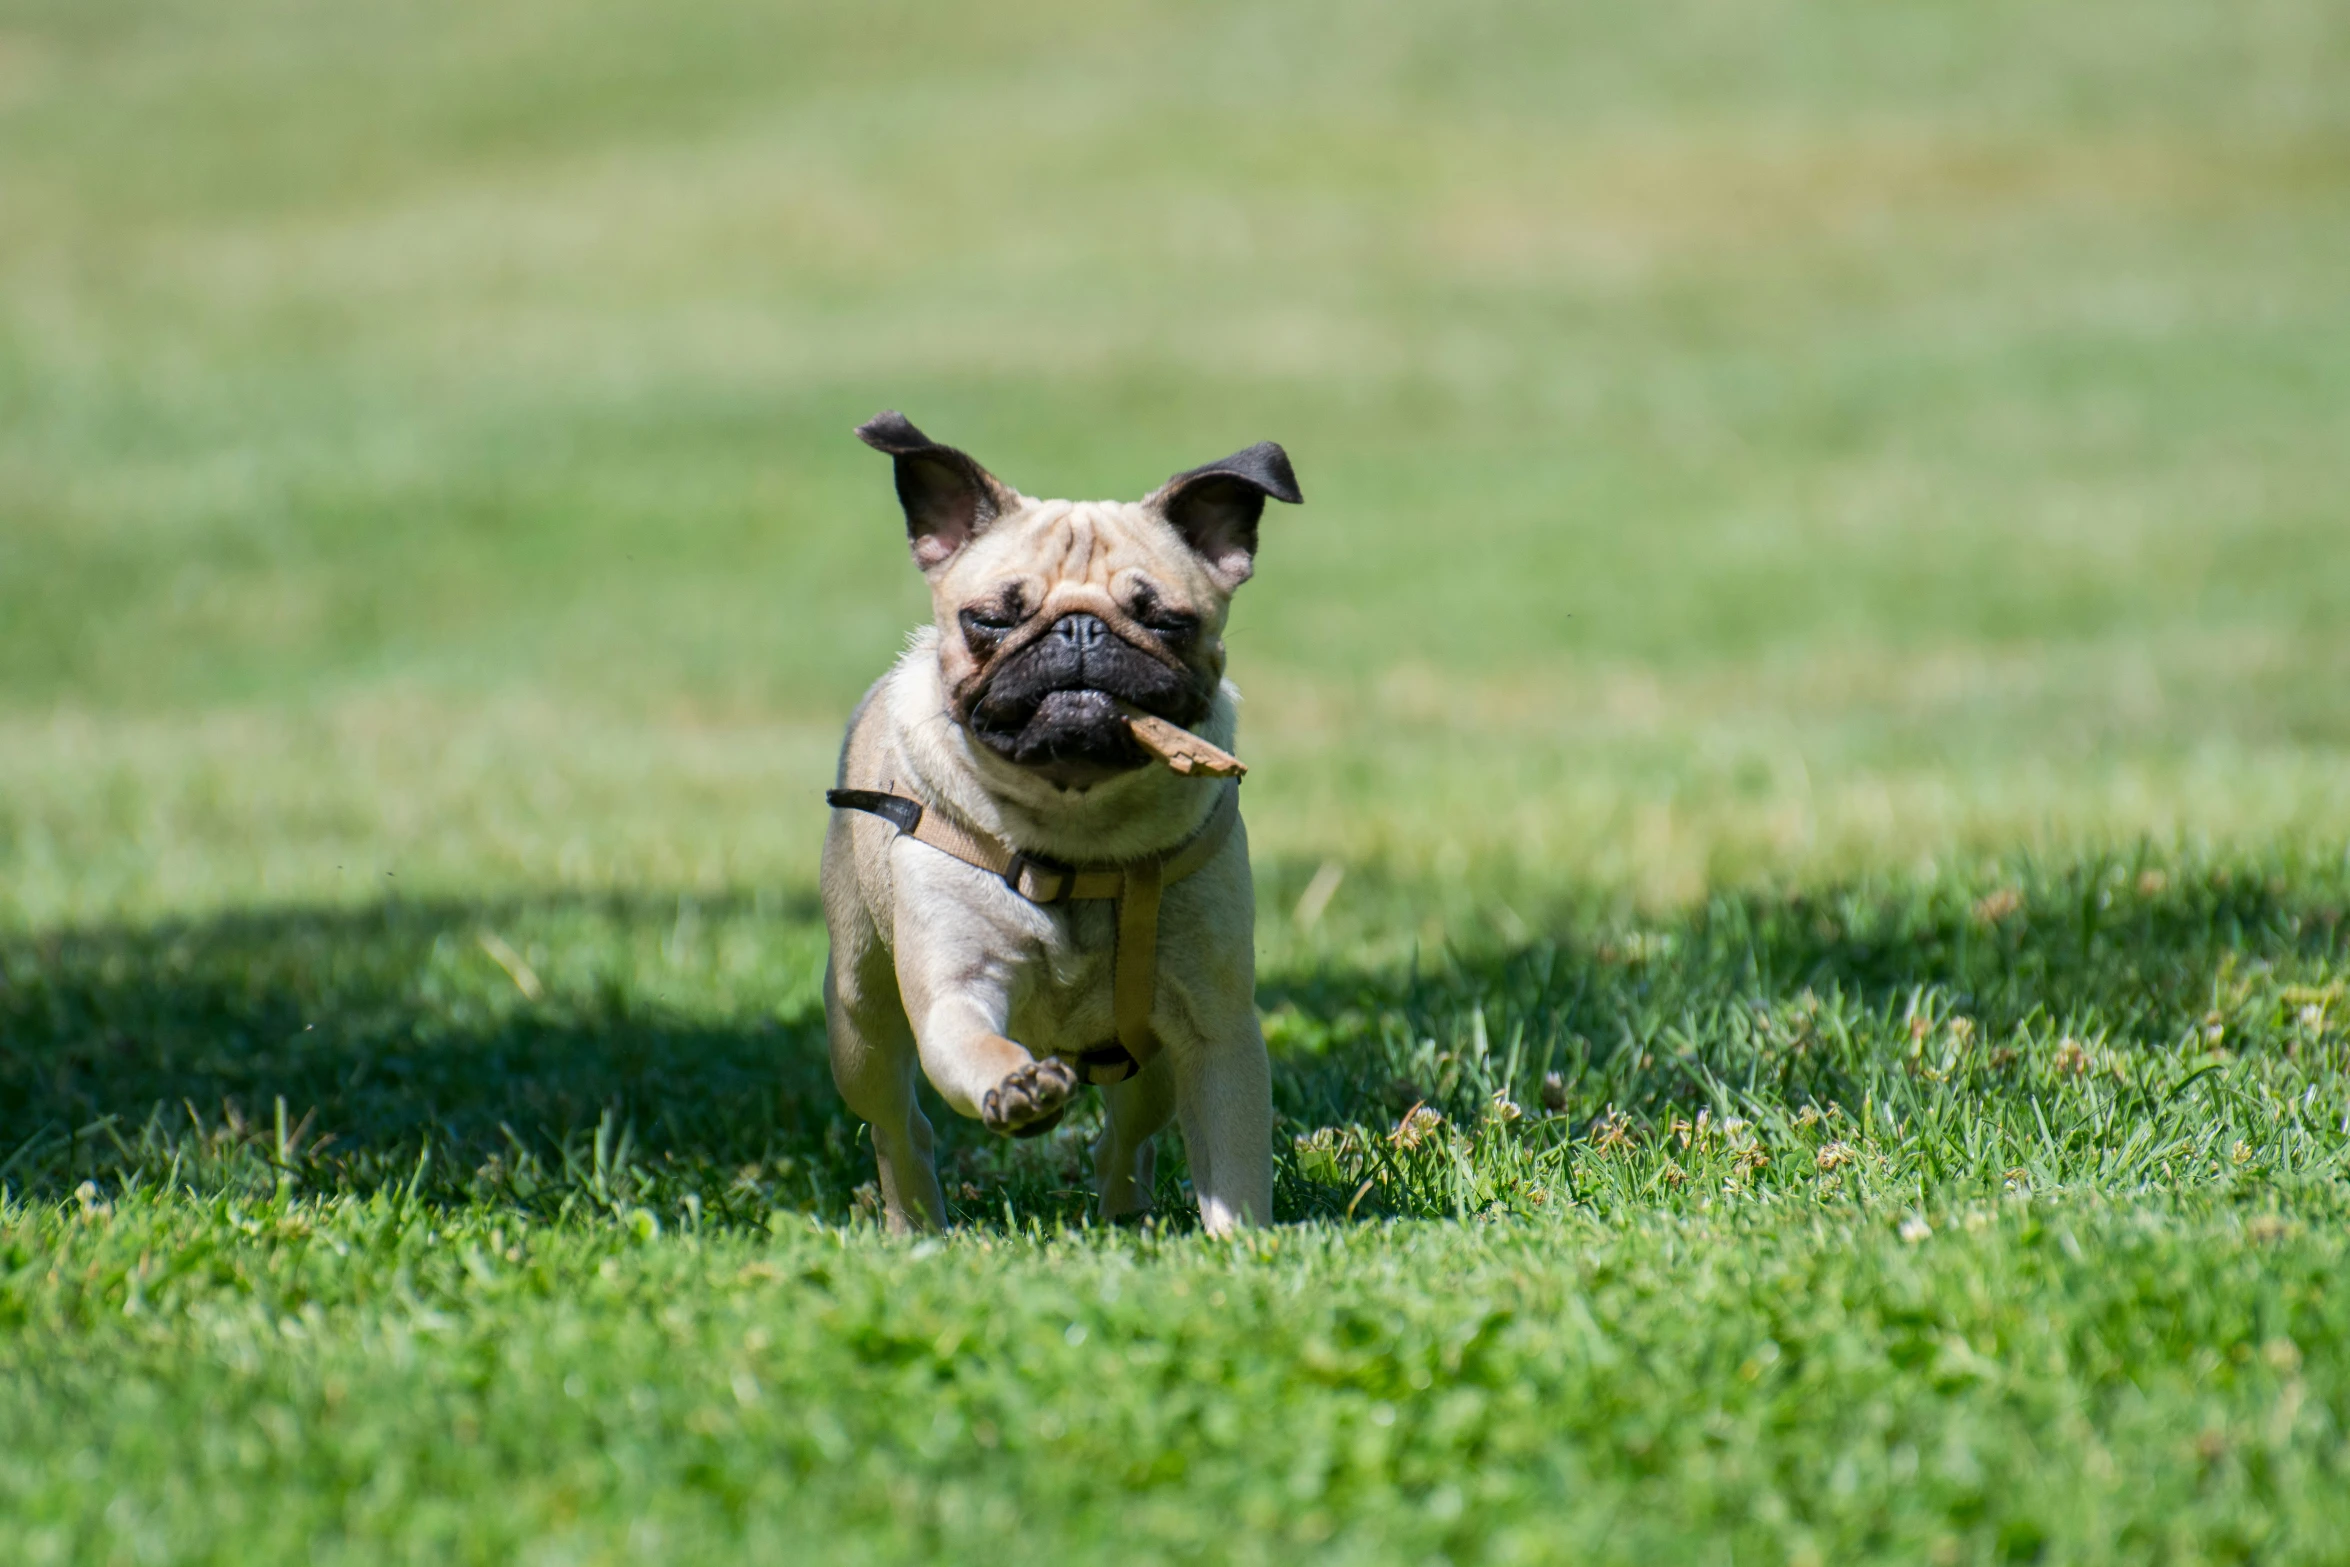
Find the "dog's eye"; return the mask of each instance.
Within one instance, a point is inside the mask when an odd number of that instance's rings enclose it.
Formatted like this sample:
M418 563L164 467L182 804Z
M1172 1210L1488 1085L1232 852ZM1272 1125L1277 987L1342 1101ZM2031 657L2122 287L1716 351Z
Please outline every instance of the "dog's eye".
M1186 641L1196 633L1199 623L1198 616L1164 603L1153 589L1146 584L1137 586L1126 612L1138 623L1171 643Z
M1196 615L1162 606L1149 605L1137 617L1143 625L1162 637L1173 642L1187 640L1195 634L1200 623Z
M959 622L967 634L983 638L999 638L1019 624L1021 620L1018 603L988 604L964 608L959 613Z

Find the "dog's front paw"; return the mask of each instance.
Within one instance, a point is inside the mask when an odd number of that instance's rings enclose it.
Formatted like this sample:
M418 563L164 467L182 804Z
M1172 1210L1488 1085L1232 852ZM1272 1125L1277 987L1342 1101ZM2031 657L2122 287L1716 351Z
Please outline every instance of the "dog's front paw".
M1057 1057L1048 1057L1019 1066L985 1094L981 1107L983 1123L991 1130L1016 1137L1034 1137L1051 1130L1059 1121L1079 1083L1073 1070Z

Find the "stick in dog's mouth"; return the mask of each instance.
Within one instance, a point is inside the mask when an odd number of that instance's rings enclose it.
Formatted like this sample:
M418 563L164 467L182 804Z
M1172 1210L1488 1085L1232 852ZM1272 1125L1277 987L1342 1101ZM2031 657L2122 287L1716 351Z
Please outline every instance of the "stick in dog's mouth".
M1120 702L1118 707L1137 743L1152 757L1176 773L1187 776L1238 777L1245 774L1246 767L1237 757L1192 733L1131 704Z

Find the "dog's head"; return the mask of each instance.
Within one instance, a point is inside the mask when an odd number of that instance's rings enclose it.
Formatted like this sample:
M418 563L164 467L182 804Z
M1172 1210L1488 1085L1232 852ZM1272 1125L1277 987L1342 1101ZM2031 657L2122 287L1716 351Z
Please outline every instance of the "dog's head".
M1269 441L1177 476L1138 502L1037 501L1018 493L959 450L935 443L895 411L878 415L855 433L892 459L912 552L932 591L943 685L957 721L992 753L1065 786L1080 786L1147 763L1118 709L1121 701L1188 728L1207 714L1224 672L1222 633L1230 595L1251 573L1265 498L1302 501L1286 453Z

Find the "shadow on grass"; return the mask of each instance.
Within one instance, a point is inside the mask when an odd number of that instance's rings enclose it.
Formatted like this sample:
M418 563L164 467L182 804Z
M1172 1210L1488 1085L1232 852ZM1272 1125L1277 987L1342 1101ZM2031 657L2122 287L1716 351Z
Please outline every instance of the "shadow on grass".
M0 937L0 1150L16 1190L40 1192L177 1155L182 1177L227 1179L219 1163L238 1150L294 1165L308 1183L364 1191L391 1184L436 1198L473 1198L484 1183L612 1191L625 1167L686 1164L764 1201L831 1202L855 1132L829 1085L808 942L814 902L564 897L490 904L394 901L354 908L297 907L146 925L59 930ZM280 1160L277 1101L291 1116ZM749 962L726 964L726 942L749 951ZM756 950L760 935L780 935L773 957Z
M861 1133L829 1085L816 983L823 938L813 900L564 897L490 904L413 902L235 912L208 919L0 934L0 1179L15 1193L56 1199L86 1180L169 1180L206 1189L392 1190L430 1201L510 1201L541 1210L755 1222L780 1205L845 1216L871 1172ZM2138 861L2084 860L1987 888L1902 883L1720 898L1660 922L1558 905L1533 941L1475 943L1400 963L1294 960L1263 979L1283 1137L1326 1125L1386 1126L1415 1100L1470 1121L1496 1091L1535 1107L1547 1072L1558 1126L1581 1126L1610 1108L1656 1124L1738 1094L1785 1104L1858 1102L1920 1057L1923 1025L1962 1016L1983 1041L2039 1030L2159 1054L2199 1042L2215 1008L2246 1005L2242 974L2322 969L2344 953L2341 865L2148 868ZM951 1199L966 1219L1080 1218L1086 1113L1055 1137L1013 1146L988 1138L935 1107ZM1424 892L1364 877L1350 893L1357 920L1396 929ZM1283 1212L1333 1215L1347 1196L1299 1178L1284 1156ZM1308 868L1273 864L1262 872L1273 907ZM1161 1199L1179 1210L1181 1159L1170 1138ZM2020 1091L1983 1075L1977 1092Z
M1894 1125L2028 1124L2062 1098L2085 1138L2138 1119L2169 1124L2186 1111L2178 1090L2217 1051L2271 1076L2263 1095L2345 1068L2350 882L2342 856L2159 864L2134 854L2006 865L1988 881L1910 880L1719 896L1670 918L1646 921L1595 905L1553 904L1537 922L1544 939L1452 945L1370 973L1350 963L1298 961L1260 983L1283 1121L1302 1129L1375 1125L1424 1104L1463 1129L1513 1114L1546 1121L1552 1147L1608 1116L1649 1137L1709 1109L1715 1119L1872 1105ZM1375 881L1356 890L1364 927L1412 930L1431 901L1426 889ZM1347 1191L1288 1182L1284 1209L1319 1215L1346 1211ZM1265 880L1272 899L1304 886L1306 867L1278 866Z

